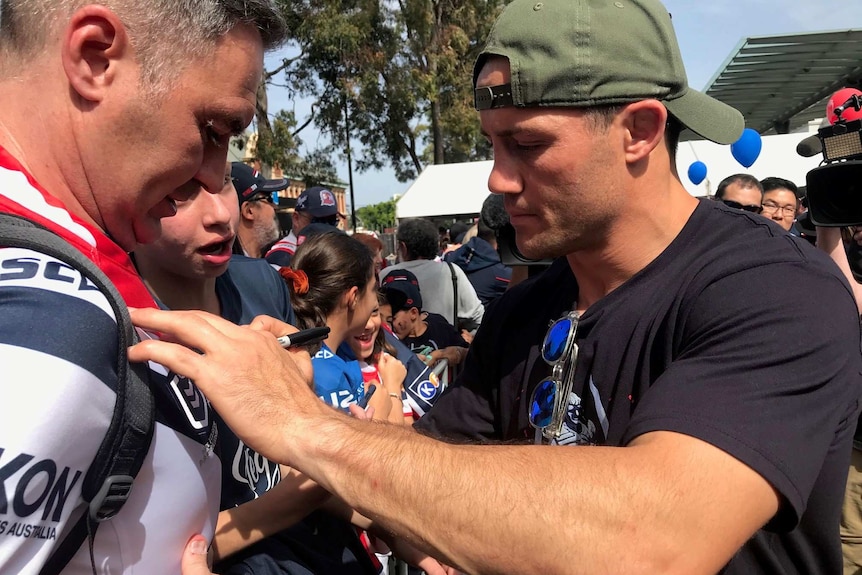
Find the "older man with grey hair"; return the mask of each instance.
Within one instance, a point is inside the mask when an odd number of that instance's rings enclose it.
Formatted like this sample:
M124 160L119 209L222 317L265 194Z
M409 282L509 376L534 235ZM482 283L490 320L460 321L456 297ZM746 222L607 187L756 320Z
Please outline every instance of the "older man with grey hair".
M94 0L2 0L0 22L0 212L26 218L52 231L99 266L130 307L156 307L126 253L160 236L160 219L171 216L197 189L216 194L224 187L228 140L252 121L265 50L282 43L287 29L275 2L267 0ZM149 383L154 397L155 423L148 453L108 451L108 459L143 460L126 503L108 525L96 530L85 503L103 498L82 488L94 472L97 450L107 434L123 383L124 350L118 348L118 324L107 297L76 270L37 249L3 248L0 254L0 360L4 391L0 426L0 573L94 573L179 573L184 544L197 532L211 539L219 507L220 461L213 448L218 434L207 402L191 381L150 362ZM127 485L125 478L115 478L114 489ZM128 492L108 492L105 501Z

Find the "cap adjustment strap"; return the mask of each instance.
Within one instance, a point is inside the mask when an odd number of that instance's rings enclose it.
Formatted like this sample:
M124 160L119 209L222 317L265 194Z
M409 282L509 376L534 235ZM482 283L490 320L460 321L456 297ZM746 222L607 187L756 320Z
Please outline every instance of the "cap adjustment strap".
M505 107L510 107L515 105L512 94L512 88L511 83L501 85L477 87L474 91L474 103L475 109L479 111L489 109Z

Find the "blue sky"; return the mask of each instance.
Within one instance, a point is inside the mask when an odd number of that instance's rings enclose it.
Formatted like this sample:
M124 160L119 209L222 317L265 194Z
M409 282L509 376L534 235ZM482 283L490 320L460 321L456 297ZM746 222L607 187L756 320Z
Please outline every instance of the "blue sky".
M739 0L663 0L672 15L690 84L693 88L703 89L744 38L755 36L862 28L862 0ZM403 194L411 184L398 182L390 170L360 173L354 169L354 191L357 207L387 200L395 194ZM274 113L280 109L294 109L299 123L308 116L311 101L291 101L283 88L271 87L268 94L270 112ZM313 146L318 135L314 127L310 126L300 134L305 142ZM345 182L349 181L346 163L337 165L339 179ZM270 69L280 54L276 53L266 59ZM862 46L860 46L860 65L862 65ZM354 157L362 151L354 149Z

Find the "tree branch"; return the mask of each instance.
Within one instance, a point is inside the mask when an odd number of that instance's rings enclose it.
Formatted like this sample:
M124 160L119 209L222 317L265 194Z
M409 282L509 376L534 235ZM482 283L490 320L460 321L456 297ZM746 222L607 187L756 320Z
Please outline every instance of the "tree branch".
M299 55L293 58L286 58L282 59L282 64L275 69L271 71L264 71L263 81L266 82L268 81L277 74L284 70L295 62L300 60L305 57L305 53L301 52Z
M291 135L295 137L312 122L315 116L317 102L313 102L311 106L310 114L307 120L294 131Z

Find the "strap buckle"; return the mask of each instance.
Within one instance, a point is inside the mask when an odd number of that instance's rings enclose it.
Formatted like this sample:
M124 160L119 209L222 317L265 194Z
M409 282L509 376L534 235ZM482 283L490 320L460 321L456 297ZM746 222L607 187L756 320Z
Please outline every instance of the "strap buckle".
M98 523L112 518L117 514L130 495L134 478L128 475L114 475L106 478L100 489L90 502L88 514L91 520Z

